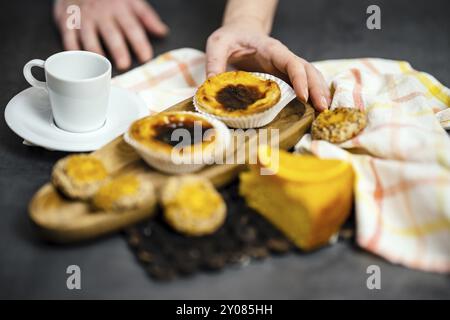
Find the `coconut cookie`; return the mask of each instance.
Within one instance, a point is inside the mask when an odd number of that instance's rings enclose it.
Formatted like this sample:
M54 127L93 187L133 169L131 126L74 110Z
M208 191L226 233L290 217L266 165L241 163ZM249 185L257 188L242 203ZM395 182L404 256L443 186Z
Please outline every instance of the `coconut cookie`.
M220 116L236 117L250 115L268 110L279 102L281 95L281 91L278 85L275 81L268 79L263 79L250 73L242 71L232 71L219 74L206 80L197 91L195 97L198 108L202 111L211 115Z
M177 231L186 235L193 236L201 236L214 233L224 222L226 217L226 205L223 199L209 180L191 175L184 175L186 176L173 177L168 180L161 193L161 200L164 211L164 217L168 224L172 226Z
M107 177L108 173L102 161L94 156L80 154L66 157L58 161L53 168L52 177L52 183L63 193L67 196L74 199L90 199Z
M356 109L340 107L332 110L327 110L323 112L316 118L312 124L311 130L312 138L315 140L325 140L334 143L340 143L352 138L359 134L366 126L367 122L367 117L365 112Z
M108 180L100 187L92 199L93 206L98 209L108 211L119 211L130 210L147 207L154 207L156 203L156 199L155 190L152 182L144 177L128 174Z

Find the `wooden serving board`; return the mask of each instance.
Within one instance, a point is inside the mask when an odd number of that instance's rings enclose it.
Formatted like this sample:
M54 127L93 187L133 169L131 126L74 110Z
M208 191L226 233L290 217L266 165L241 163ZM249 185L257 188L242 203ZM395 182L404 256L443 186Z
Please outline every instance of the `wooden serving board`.
M53 242L66 243L93 238L122 229L151 216L153 212L147 208L118 212L93 211L88 203L68 199L59 193L50 182L39 189L32 199L29 205L29 212L31 220L35 223L45 238ZM126 173L147 174L158 190L162 183L167 179L168 175L156 171L141 160L138 154L120 136L100 149L92 153L103 161L107 169L113 176ZM282 110L275 120L263 128L270 128L279 129L280 148L288 149L294 146L302 135L308 130L314 117L314 109L309 105L304 105L295 99ZM211 180L216 187L222 186L232 181L241 170L245 168L245 164L214 164L206 167L195 173ZM194 111L192 99L188 99L168 109L170 111ZM244 144L236 144L234 152L241 148L248 148L249 138Z

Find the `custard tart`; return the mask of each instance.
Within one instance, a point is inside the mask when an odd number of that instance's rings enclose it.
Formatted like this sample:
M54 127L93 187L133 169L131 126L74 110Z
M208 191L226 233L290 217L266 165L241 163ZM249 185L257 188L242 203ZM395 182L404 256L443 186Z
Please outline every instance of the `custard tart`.
M232 71L223 73L208 79L199 87L193 99L195 109L199 112L213 117L224 122L228 126L234 128L256 128L264 126L273 121L278 114L289 102L295 98L295 91L285 82L272 75L263 73L250 73L242 71Z
M229 132L224 124L219 121L198 113L185 111L178 112L164 112L143 118L134 122L124 136L125 141L135 148L145 161L150 165L161 171L169 173L184 173L198 170L206 164L211 163L213 158L217 152L224 148L231 138Z
M97 190L107 177L108 173L102 161L94 156L81 154L79 155L72 155L59 160L54 166L52 174L52 182L55 187L68 197L74 199L88 199L94 195Z
M210 181L205 178L191 175L169 178L161 192L161 200L164 211L164 218L168 224L177 231L188 236L201 236L214 233L224 223L226 216L226 206L225 202L218 191L214 187Z
M198 90L195 97L199 108L203 111L216 116L227 116L236 117L250 115L262 112L277 104L280 99L281 93L280 89L277 83L270 79L263 79L251 73L240 71L232 71L219 74L206 80Z
M120 176L110 179L99 188L92 199L92 205L97 209L109 211L117 211L137 209L148 208L152 209L156 204L156 198L154 186L149 177L142 176L138 176L131 174L125 174L127 175Z

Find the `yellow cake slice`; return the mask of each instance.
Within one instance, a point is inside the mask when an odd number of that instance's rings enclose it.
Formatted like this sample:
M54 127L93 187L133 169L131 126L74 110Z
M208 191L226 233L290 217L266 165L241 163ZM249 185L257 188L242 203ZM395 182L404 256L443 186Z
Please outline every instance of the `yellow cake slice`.
M296 155L280 150L275 161L271 154L272 150L268 147L263 146L258 149L258 164L251 167L249 171L242 173L240 177L240 193L246 200L247 204L267 219L303 250L311 250L327 244L347 218L350 213L352 203L353 171L349 163L338 160L325 160L305 155ZM261 168L269 169L273 175L261 175Z

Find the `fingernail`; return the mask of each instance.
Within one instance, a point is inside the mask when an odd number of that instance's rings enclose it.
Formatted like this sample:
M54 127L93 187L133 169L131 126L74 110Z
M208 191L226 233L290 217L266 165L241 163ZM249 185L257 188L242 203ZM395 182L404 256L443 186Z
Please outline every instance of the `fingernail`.
M168 25L167 25L164 23L162 23L160 28L160 32L164 34L167 34L169 32L169 28Z
M126 58L120 58L117 63L117 67L122 70L128 68L129 64Z
M322 96L320 100L321 108L324 110L328 109L328 99L327 101L326 97Z
M304 103L307 103L308 99L309 98L308 93L304 93L302 98L304 101Z
M151 59L152 55L150 50L148 51L147 51L142 54L141 55L141 62L145 62Z

